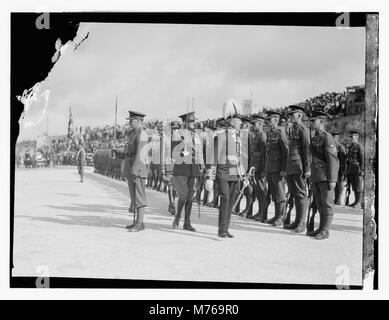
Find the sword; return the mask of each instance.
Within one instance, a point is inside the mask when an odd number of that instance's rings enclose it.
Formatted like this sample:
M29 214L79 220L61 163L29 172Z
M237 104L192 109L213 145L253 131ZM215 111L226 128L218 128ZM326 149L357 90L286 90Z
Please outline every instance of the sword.
M255 167L251 167L248 173L246 174L241 172L240 168L238 167L237 167L240 178L243 182L243 186L232 208L232 211L233 213L237 205L243 196L245 189L248 187L249 183L249 179L254 177L255 171ZM253 179L254 181L254 183L256 183L255 179Z

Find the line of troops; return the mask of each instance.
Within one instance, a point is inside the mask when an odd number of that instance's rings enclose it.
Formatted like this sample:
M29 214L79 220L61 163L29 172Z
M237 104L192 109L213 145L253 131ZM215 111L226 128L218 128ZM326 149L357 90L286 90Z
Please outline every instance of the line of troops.
M142 152L153 139L160 140L162 146L162 136L147 134L143 126L144 113L129 111L130 131L128 141L124 149L112 149L113 157L102 155L100 159L95 158L95 170L106 174L101 158L116 161L115 169L109 173L117 178L127 180L131 202L129 212L134 213L134 222L126 228L131 232L145 230L144 215L147 204L145 187L167 192L169 201L168 210L174 217L171 227L178 228L184 212L183 230L196 231L191 222L192 202L219 208L218 236L222 238L232 238L229 228L232 214L237 214L264 223L279 226L297 233L307 232L307 235L318 240L327 239L332 221L334 204L340 205L344 188L347 180L347 203L351 186L355 195L355 201L348 206L360 209L363 191L364 150L358 141L360 134L357 130L349 131L352 141L347 149L339 142L340 132L328 133L325 128L330 115L316 110L309 115L309 129L303 121L305 114L304 108L293 105L288 108L288 120L283 119L280 113L271 110L265 114L255 114L248 118L236 113L224 118L207 122L205 127L197 125L194 111L180 116L182 123L173 121L170 125L171 137L178 134L181 127L188 130L194 146L198 143L194 129L215 130L214 143L214 161L209 164L205 159L199 162L198 156L193 150L177 156L185 157L185 161L156 164L146 161L146 156ZM250 128L248 142L249 170L243 172L239 157L242 147L241 128ZM268 205L274 201L275 215L268 219ZM314 216L318 211L320 219L319 227L314 231ZM240 212L240 201L243 195L246 197L246 208ZM171 151L184 138L171 140ZM253 215L253 203L258 200L258 212ZM293 205L296 213L294 221L290 222ZM231 150L227 145L236 147L232 154L228 154ZM219 162L221 153L226 161ZM209 201L211 192L214 198ZM178 197L177 206L174 200Z

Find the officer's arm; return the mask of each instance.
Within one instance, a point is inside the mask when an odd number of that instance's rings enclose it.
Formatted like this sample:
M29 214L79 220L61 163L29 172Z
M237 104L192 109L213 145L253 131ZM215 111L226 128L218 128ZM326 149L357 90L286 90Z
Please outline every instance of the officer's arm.
M310 164L311 166L311 161L310 142L310 134L308 129L301 128L300 133L300 137L302 144L302 158L303 172L309 172L311 171Z
M280 130L280 136L279 143L281 147L282 159L282 166L281 171L286 172L287 160L288 155L289 151L288 143L286 135L287 134L283 131L285 130Z
M324 152L327 165L327 178L328 182L335 182L337 181L339 166L339 162L337 156L337 150L335 142L332 137L331 138L328 134L327 136L324 143Z

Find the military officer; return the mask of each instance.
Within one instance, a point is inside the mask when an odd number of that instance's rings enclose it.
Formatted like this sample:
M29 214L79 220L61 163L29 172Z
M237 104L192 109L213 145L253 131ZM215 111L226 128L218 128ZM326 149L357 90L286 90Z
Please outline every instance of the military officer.
M266 155L266 135L263 130L263 126L265 122L265 117L261 114L254 114L252 117L252 122L255 128L255 133L251 141L250 148L250 167L255 167L255 182L253 187L254 191L254 196L258 201L258 211L255 215L251 215L253 219L262 220L264 213L264 208L266 203L267 189L267 185L265 169ZM251 212L253 207L254 200L251 205Z
M192 205L195 197L197 182L201 174L201 170L203 165L203 154L196 154L194 145L199 137L196 137L194 131L195 111L181 115L180 117L185 126L185 130L180 132L181 140L179 144L173 149L173 161L175 161L173 169L173 184L178 196L178 201L176 214L173 223L173 228L179 227L179 222L183 208L185 207L185 215L183 229L190 231L196 231L194 227L191 224L190 217L192 209Z
M313 116L310 120L315 132L311 145L312 159L312 174L310 179L312 184L313 197L320 216L320 225L318 229L312 232L308 232L308 236L315 237L315 239L320 240L327 239L329 236L329 229L331 225L333 217L334 193L336 182L338 177L339 163L337 156L337 149L335 141L332 136L324 130L326 118L328 117L328 113L317 111L313 111Z
M229 231L229 227L231 218L232 210L238 189L239 185L239 177L243 170L240 166L241 148L241 139L239 130L242 122L239 115L236 113L229 116L227 120L227 127L218 130L214 141L214 164L207 164L206 175L206 182L205 186L207 190L211 190L213 186L213 182L216 178L218 184L220 196L218 227L218 236L222 238L233 238L233 236Z
M179 142L180 140L178 136L178 131L180 127L178 121L172 121L168 127L170 132L164 137L164 144L165 148L163 150L163 157L164 161L162 165L162 169L163 179L164 182L167 186L168 197L169 201L168 211L173 215L176 213L175 206L176 191L174 188L172 180L173 180L173 169L174 163L172 157L172 151Z
M285 211L285 186L284 179L286 171L288 152L288 143L285 132L279 126L281 115L279 112L273 111L269 111L267 114L271 128L267 133L266 144L266 152L265 171L267 175L268 187L275 205L275 214L273 218L264 222L275 226L282 225Z
M337 149L337 155L339 162L339 168L338 177L335 189L335 204L337 205L341 205L341 201L343 193L346 178L347 162L347 154L346 149L344 145L340 143L340 132L336 131L331 132L331 133L334 139Z
M354 208L361 208L361 203L363 188L364 164L364 150L363 146L359 142L360 131L355 130L351 130L350 133L352 141L348 149L347 158L347 173L349 182L351 185L355 195L355 201L350 206Z
M308 191L307 180L311 174L310 165L311 161L310 152L310 131L301 123L306 110L302 107L295 105L289 106L289 114L290 120L293 124L289 130L289 151L286 171L288 187L290 190L290 196L293 198L296 210L296 217L294 222L290 224L284 225L285 229L293 230L298 233L305 232L305 219L308 209L309 202L308 197Z
M145 190L145 186L147 175L148 154L148 150L147 146L148 142L148 136L143 129L143 120L145 115L141 113L133 111L129 111L129 119L131 128L129 134L127 148L123 151L113 149L120 159L125 159L124 170L124 175L126 178L130 194L136 217L135 224L126 227L131 232L136 232L144 230L145 226L143 222L145 209L147 206L147 202Z
M84 170L85 156L84 143L82 139L79 141L78 148L77 156L78 168L78 172L80 176L80 182L83 183L84 175Z

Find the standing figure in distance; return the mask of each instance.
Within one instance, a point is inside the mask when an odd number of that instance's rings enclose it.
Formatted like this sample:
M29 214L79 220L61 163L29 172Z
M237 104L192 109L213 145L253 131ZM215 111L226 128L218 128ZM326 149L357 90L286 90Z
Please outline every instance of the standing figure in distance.
M351 130L350 133L352 140L352 142L348 149L347 158L347 172L348 178L354 192L355 197L355 201L349 206L355 208L361 208L361 202L363 190L364 162L364 149L362 145L358 142L360 134L358 130Z
M78 146L77 158L78 166L78 172L80 176L80 183L83 183L84 175L84 167L85 157L84 142L81 140L80 139Z
M340 134L338 131L334 131L331 133L334 139L336 147L337 147L337 156L339 160L339 169L337 183L335 189L335 204L337 205L341 205L341 201L346 180L347 160L347 154L346 149L344 145L340 143Z

